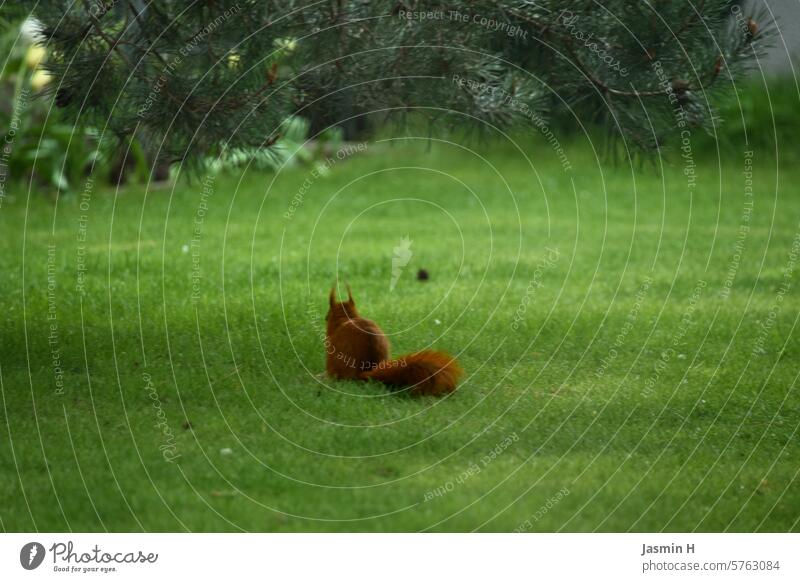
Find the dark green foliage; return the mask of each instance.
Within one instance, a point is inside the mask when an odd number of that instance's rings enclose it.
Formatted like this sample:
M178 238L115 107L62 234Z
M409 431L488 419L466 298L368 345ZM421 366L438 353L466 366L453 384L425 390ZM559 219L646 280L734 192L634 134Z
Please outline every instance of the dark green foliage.
M698 145L703 146L706 140L713 149L716 142L724 153L739 153L746 149L772 152L788 159L796 158L798 153L795 143L800 132L800 119L796 113L800 104L800 92L794 79L790 77L761 80L754 78L737 86L735 91L731 91L720 100L718 109L720 120L713 134L705 138L700 138Z
M280 123L292 113L312 119L312 134L333 123L349 124L367 112L396 113L421 112L431 120L460 125L475 122L510 127L537 123L554 111L582 122L590 115L601 115L612 130L648 150L657 146L664 135L680 127L708 125L714 114L709 93L719 79L731 79L743 71L763 43L758 15L744 14L736 1L721 0L698 3L609 1L602 5L586 1L488 2L388 2L340 1L314 3L234 0L206 2L123 0L105 3L46 0L37 4L33 14L44 24L44 41L53 55L47 65L57 77L56 101L72 119L103 127L119 135L135 135L170 161L217 154L222 146L245 148L269 146L280 138Z

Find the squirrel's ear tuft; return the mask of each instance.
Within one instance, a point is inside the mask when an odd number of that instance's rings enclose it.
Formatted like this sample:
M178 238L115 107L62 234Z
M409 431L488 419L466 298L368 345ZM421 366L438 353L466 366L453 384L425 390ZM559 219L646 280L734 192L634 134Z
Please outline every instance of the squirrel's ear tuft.
M332 308L337 302L336 293L336 286L335 282L333 286L331 289L329 297L329 303Z
M348 302L352 304L354 302L351 289L349 283L346 283L346 287L348 292Z

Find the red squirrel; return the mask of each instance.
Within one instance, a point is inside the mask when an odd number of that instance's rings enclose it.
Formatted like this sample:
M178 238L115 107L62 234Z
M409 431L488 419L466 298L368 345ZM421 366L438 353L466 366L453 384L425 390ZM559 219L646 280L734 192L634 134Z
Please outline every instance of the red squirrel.
M330 293L325 346L327 354L326 369L328 376L335 379L376 380L396 391L406 387L411 395L442 395L454 391L463 371L454 357L442 352L426 350L406 355L394 360L389 360L389 342L381 328L374 322L359 315L348 284L348 302L337 302L335 284Z

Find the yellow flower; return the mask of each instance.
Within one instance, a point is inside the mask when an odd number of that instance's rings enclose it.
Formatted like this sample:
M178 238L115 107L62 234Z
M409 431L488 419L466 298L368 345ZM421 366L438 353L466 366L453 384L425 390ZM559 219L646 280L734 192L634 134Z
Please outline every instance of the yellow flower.
M30 82L31 88L37 91L41 90L50 82L52 78L51 74L47 71L42 69L37 69L31 77Z
M46 49L39 45L33 44L28 49L25 56L25 64L31 69L36 69L38 65L42 62L47 53Z
M227 62L229 67L233 68L237 66L240 61L240 55L235 53L230 53L227 57Z
M296 49L297 43L296 39L290 38L284 38L282 39L276 39L274 42L276 48L281 49L288 54L291 54Z

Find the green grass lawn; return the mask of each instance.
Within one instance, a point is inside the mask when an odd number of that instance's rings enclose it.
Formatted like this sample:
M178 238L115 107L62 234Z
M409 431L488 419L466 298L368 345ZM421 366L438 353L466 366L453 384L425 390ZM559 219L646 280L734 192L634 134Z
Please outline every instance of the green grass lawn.
M585 144L568 148L569 172L546 145L483 145L473 150L457 144L401 139L372 144L318 177L305 165L275 175L250 171L153 190L131 185L118 192L100 185L59 200L16 186L0 206L0 289L4 314L0 336L0 529L5 530L510 531L800 531L800 503L798 274L791 250L798 238L800 168L755 151L752 199L745 196L745 155L697 159L692 189L683 160L636 167L599 160ZM328 290L336 276L351 283L360 311L388 332L396 355L430 346L457 354L467 374L458 391L444 399L414 399L388 394L381 386L325 380L322 337ZM391 291L393 248L410 236L413 257ZM428 282L415 280L419 268L429 270Z

